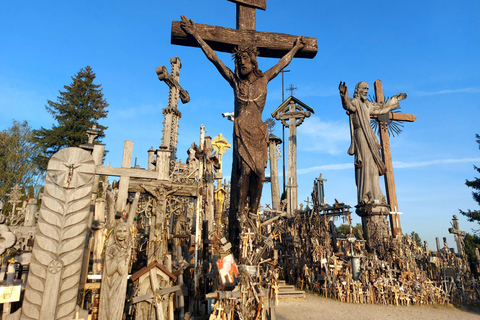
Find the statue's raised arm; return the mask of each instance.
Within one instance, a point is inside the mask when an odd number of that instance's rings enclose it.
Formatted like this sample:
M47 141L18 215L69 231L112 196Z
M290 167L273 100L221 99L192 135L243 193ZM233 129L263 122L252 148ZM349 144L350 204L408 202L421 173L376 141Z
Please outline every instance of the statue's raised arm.
M182 15L180 24L182 29L186 33L194 38L208 59L212 62L223 77L231 84L233 80L233 74L231 70L227 67L224 64L218 57L211 47L201 38L196 28L195 24L192 20L187 18L186 16Z
M339 87L339 91L342 103L343 108L348 111L351 112L355 112L356 110L355 106L354 105L350 103L351 98L350 98L348 93L348 89L345 83L346 82L340 82Z
M296 53L305 47L305 40L303 36L298 36L294 43L294 44L291 50L285 55L281 58L277 64L268 70L264 73L268 80L269 81L276 77L280 72L283 69L290 64L291 60L292 60Z

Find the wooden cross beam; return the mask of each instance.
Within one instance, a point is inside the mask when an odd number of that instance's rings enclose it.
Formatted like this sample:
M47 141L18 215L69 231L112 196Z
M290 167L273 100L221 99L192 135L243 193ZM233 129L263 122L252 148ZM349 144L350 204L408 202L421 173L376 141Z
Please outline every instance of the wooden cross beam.
M387 122L379 121L380 125L380 140L382 157L386 167L386 172L384 176L387 197L387 201L390 206L391 211L397 212L399 211L395 187L393 169ZM393 236L401 235L402 233L400 222L399 214L390 214L390 223ZM412 114L407 114L390 112L388 115L390 120L403 121L412 122L416 120L416 116ZM385 102L383 93L382 82L379 80L375 80L374 86L376 98L376 103ZM378 116L372 116L372 118L376 118Z
M255 31L256 25L255 10L258 9L266 10L266 0L227 0L236 3L237 7L236 29L200 24L196 24L197 31L200 36L213 50L223 52L233 53L234 48L240 45L246 45L258 47L260 57L267 57L280 58L290 51L297 37L292 35L278 33L262 32ZM171 32L171 44L186 46L199 47L194 38L187 35L182 29L180 25L180 21L173 21ZM296 57L307 58L314 58L318 50L316 38L312 37L304 37L305 47L296 54Z

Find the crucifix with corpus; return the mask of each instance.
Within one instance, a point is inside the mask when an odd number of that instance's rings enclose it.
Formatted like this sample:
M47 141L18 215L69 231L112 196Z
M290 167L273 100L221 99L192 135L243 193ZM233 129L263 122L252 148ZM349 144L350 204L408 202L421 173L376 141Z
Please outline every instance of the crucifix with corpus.
M200 47L204 53L234 90L235 102L234 119L232 180L229 220L229 229L230 241L234 248L238 248L241 229L240 222L246 207L255 214L259 206L264 178L264 172L268 155L268 132L267 125L262 120L262 112L266 103L267 84L281 72L291 61L294 56L313 58L317 51L316 38L307 38L275 33L259 32L255 31L255 9L266 9L266 0L228 0L237 4L237 30L233 29L197 24L183 16L181 22L173 22L171 43L175 44ZM269 57L281 57L280 61L264 73L258 67L256 56ZM219 59L214 50L225 52L233 52L235 67L234 72Z
M389 138L388 125L390 121L401 121L412 122L416 120L416 116L412 114L407 114L396 112L390 112L382 115L372 115L371 118L376 118L379 123L379 127L381 151L382 156L386 169L384 176L387 201L392 212L390 215L390 225L393 236L402 235L402 231L400 223L399 213L395 187L393 169ZM383 92L382 83L380 80L376 80L374 85L375 94L377 103L385 103Z

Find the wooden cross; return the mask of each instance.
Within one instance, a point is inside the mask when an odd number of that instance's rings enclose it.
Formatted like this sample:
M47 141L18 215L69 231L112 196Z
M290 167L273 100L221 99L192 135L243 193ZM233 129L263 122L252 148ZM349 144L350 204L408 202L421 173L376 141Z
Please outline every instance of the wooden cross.
M322 173L320 173L319 177L314 179L317 181L317 186L318 188L317 193L319 204L324 205L325 203L324 186L324 182L328 181L327 180L322 178Z
M410 268L408 268L408 271L402 271L401 274L401 278L403 278L407 280L412 279L413 279L413 277L414 273L410 271Z
M308 205L305 207L309 208L309 206L312 202L310 200L308 196L307 198L304 202Z
M195 25L200 36L213 50L218 51L231 53L238 45L249 45L257 47L260 57L269 57L280 58L290 51L297 37L290 35L278 33L261 32L255 31L256 25L255 10L258 9L266 10L266 0L227 0L236 3L237 8L236 25L236 29L199 24ZM171 43L178 45L197 47L199 46L193 38L188 36L182 29L180 25L180 21L172 21ZM314 58L318 50L316 38L310 37L304 37L305 47L296 54L296 57L309 58Z
M462 256L465 254L464 252L463 237L465 237L466 233L465 231L461 231L459 228L458 220L456 215L453 215L452 223L452 228L448 228L449 233L454 235L454 238L457 245L457 251L460 256Z
M179 74L181 66L180 58L176 57L170 58L171 66L171 73L169 74L165 66L163 66L156 68L156 72L160 81L164 81L169 87L169 99L167 108L163 109L163 113L165 118L163 133L162 145L167 146L167 149L172 151L170 156L172 160L176 160L176 150L178 131L178 123L182 113L177 109L179 97L183 104L189 103L190 99L188 92L181 87L179 83Z
M387 122L379 121L380 125L380 143L382 147L382 157L386 167L386 172L384 176L387 199L391 211L395 212L399 212L395 187L393 169L388 130ZM393 236L402 235L402 231L400 223L400 219L398 214L392 213L394 214L390 214L390 223ZM392 120L412 122L416 120L416 116L412 114L407 114L391 112L388 115L388 119ZM376 102L380 103L384 102L382 83L380 80L375 80L374 86L376 98ZM377 118L377 116L372 116L372 118Z

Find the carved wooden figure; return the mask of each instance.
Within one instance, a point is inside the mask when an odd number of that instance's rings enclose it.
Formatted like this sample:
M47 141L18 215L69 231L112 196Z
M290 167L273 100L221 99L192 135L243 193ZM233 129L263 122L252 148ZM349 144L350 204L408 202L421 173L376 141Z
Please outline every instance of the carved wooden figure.
M133 244L132 232L131 230L139 200L140 194L141 193L137 192L130 208L130 211L126 221L121 220L117 223L107 239L107 243L105 247L105 252L104 265L100 295L99 315L99 319L121 320L123 315L126 292L127 281L130 264L131 253Z
M201 48L207 57L215 66L220 73L234 90L235 100L233 153L231 201L230 205L229 232L230 240L236 249L239 242L238 234L242 231L239 220L248 204L251 212L256 212L259 206L263 185L265 168L267 160L268 134L267 125L261 119L266 100L268 82L277 76L281 70L289 64L296 53L305 47L304 37L298 37L292 45L291 49L275 66L263 73L258 67L256 57L258 53L252 42L246 42L241 46L237 47L234 53L235 63L235 72L225 66L213 50L202 37L202 34L193 22L182 15L181 27L185 33L191 36Z

